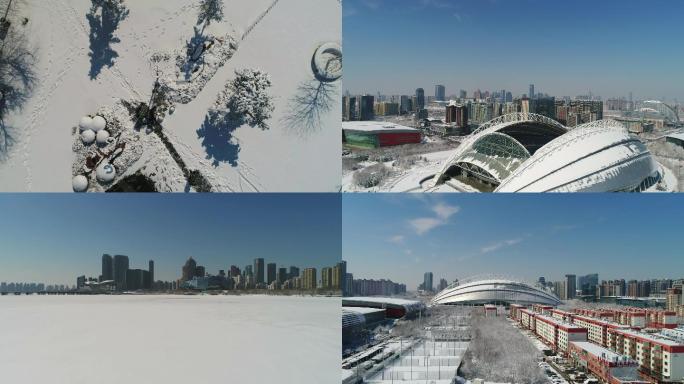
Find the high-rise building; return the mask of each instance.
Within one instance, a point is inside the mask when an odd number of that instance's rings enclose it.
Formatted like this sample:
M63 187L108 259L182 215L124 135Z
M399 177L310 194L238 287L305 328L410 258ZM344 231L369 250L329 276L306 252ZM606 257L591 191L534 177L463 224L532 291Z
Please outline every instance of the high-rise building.
M113 261L114 266L113 273L114 280L116 284L117 290L124 290L128 289L126 284L127 272L129 268L129 260L128 256L122 255L115 255Z
M190 256L182 268L182 275L181 279L183 283L187 281L192 280L195 275L197 265L195 260L191 257Z
M565 277L566 277L565 286L566 294L565 294L567 301L576 297L576 275L572 274L566 274Z
M275 281L277 277L276 274L276 270L277 268L276 263L268 263L267 266L267 279L266 283L270 285L273 281Z
M359 120L359 113L358 102L359 98L355 96L351 96L348 100L348 106L347 117L349 121Z
M383 279L379 280L361 279L353 279L352 274L348 274L348 280L350 280L348 295L373 296L388 296L406 294L406 285L395 283L390 280Z
M329 289L332 288L332 268L328 267L324 267L321 271L321 288L325 289Z
M529 87L529 98L534 98L535 96L534 84L530 84Z
M241 275L241 273L240 268L234 265L231 265L229 275L230 273L230 277L235 277Z
M337 289L341 290L343 294L346 292L346 283L345 279L346 273L346 261L341 261L335 265L332 269L332 289Z
M153 260L149 260L148 264L149 268L148 270L149 272L150 286L146 288L151 288L151 284L154 283L154 262Z
M590 274L586 275L577 277L577 281L578 289L582 291L582 295L595 295L596 289L598 285L598 274Z
M102 272L101 281L106 281L115 279L114 278L114 272L113 259L111 255L107 254L103 254L102 259Z
M445 95L445 86L443 85L435 85L435 100L438 101L445 101L446 96Z
M264 282L264 259L262 258L255 258L254 260L254 264L253 271L255 279L255 284L265 283Z
M465 90L460 90L459 93L459 97L460 99L464 99L467 98L467 91Z
M554 97L537 97L534 101L535 108L534 113L545 116L552 119L556 119L556 105Z
M345 95L342 98L342 120L345 121L349 121L349 96Z
M433 273L431 272L425 272L424 275L423 289L426 291L432 291L434 290L433 285Z
M677 311L678 307L682 304L682 290L681 286L677 286L679 287L668 288L666 292L666 309L669 311Z
M278 269L277 279L278 284L283 284L289 278L287 272L287 268L283 267L282 267Z
M78 277L77 276L76 288L79 289L85 287L86 277L87 276L83 275Z
M553 284L554 291L560 300L567 300L567 298L566 281L554 281Z
M203 266L197 266L195 270L194 276L199 277L205 277L206 273L205 267Z
M315 290L317 287L317 279L316 268L306 268L303 270L302 283L302 289L309 290Z
M466 107L462 105L453 105L453 104L446 107L446 120L445 120L447 124L454 123L458 127L466 127L468 124L468 112Z
M410 97L406 95L402 95L401 97L400 95L400 107L399 109L400 115L404 115L409 113L413 110L412 106L411 99Z
M447 288L448 284L447 280L443 278L441 278L439 283L438 290L439 291L441 291Z
M300 275L300 271L298 267L294 266L290 266L289 271L289 278L293 278L301 276Z
M370 95L361 95L360 112L360 120L365 121L369 121L374 119L374 96Z
M133 291L143 289L145 284L145 272L148 272L140 269L128 269L126 272L126 290Z
M425 98L424 89L422 88L418 88L417 87L415 96L416 98L416 102L413 107L414 107L414 111L419 111L425 108Z

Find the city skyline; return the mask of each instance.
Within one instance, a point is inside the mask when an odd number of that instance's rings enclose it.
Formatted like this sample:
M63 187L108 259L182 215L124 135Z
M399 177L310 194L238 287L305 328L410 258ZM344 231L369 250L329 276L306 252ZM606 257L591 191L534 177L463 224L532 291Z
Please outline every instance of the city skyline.
M491 91L505 89L519 95L528 93L528 84L535 84L537 90L557 97L583 95L591 92L604 98L627 97L631 91L635 99L684 100L684 95L677 85L684 76L680 68L684 58L684 51L677 50L673 37L681 34L678 17L684 10L684 3L663 0L620 2L616 0L595 3L585 0L571 4L528 0L516 2L463 0L459 1L428 0L424 1L350 0L345 2L343 21L345 49L345 89L356 94L412 94L416 88L424 88L430 96L436 84L446 85L446 95L457 95L460 89L467 90L469 95L477 88Z
M389 279L396 283L404 283L411 291L423 282L424 272L433 272L435 283L445 277L450 284L453 280L492 274L534 282L542 275L549 281L563 280L566 274L585 275L597 272L599 280L681 278L684 263L679 252L677 227L684 212L677 195L660 195L656 198L643 197L635 198L631 195L502 195L490 196L459 194L440 195L343 195L343 257L347 262L347 271L357 279Z
M253 263L254 258L263 258L280 266L313 267L319 269L340 262L341 198L333 194L237 194L230 199L217 195L84 195L6 194L0 197L0 230L3 235L3 252L0 256L0 281L74 285L79 275L98 278L103 253L127 255L130 260L130 268L147 269L149 259L155 261L155 280L171 281L180 278L182 265L191 256L211 274L218 274L219 269L228 270L231 264L242 268Z

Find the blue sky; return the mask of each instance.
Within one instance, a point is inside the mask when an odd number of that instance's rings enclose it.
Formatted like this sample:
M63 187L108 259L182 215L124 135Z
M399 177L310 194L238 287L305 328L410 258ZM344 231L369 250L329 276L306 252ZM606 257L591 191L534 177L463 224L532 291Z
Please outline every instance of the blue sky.
M629 278L684 278L684 248L682 241L682 223L684 219L684 196L675 194L569 194L551 195L529 194L344 194L343 199L343 257L348 263L348 270L357 278L388 278L414 289L422 280L424 271L433 271L436 285L440 278L453 279L492 274L532 280L544 275L547 279L559 279L566 273L582 274L599 273L599 279Z
M276 262L279 266L320 267L333 265L340 260L341 198L335 194L177 194L0 194L0 281L13 281L75 284L76 277L81 274L96 277L101 273L101 257L103 253L129 255L131 268L146 268L149 259L155 260L156 278L170 280L180 277L182 264L191 255L213 275L233 264L242 268L256 257L264 257L266 262Z
M344 88L354 93L410 94L418 87L424 87L427 95L434 95L434 84L445 84L448 94L458 94L458 90L510 90L516 95L528 92L528 84L534 83L537 89L556 96L573 96L591 91L604 97L625 96L632 90L634 97L677 99L684 102L684 55L682 17L684 13L684 1L678 0L514 0L345 0L343 12L343 35L345 55Z

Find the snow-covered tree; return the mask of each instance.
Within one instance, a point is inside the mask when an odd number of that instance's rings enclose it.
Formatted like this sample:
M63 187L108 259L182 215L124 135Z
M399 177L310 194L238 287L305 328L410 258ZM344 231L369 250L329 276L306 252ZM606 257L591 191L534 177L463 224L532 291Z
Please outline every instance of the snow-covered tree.
M221 21L223 18L223 0L200 0L199 12L198 17L198 24L204 24L205 27L209 25L213 21Z
M271 84L270 76L266 73L259 70L251 69L235 70L236 78L227 83L225 88L219 95L214 107L210 113L214 122L220 123L226 120L257 126L263 129L268 129L266 122L270 118L274 108L272 98L268 92Z

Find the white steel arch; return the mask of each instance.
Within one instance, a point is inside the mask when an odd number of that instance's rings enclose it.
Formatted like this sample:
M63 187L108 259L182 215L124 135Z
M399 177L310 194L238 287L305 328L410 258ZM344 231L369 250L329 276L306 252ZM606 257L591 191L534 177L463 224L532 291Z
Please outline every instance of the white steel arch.
M431 182L431 188L440 182L450 167L457 163L459 158L469 151L478 140L485 135L497 132L511 126L523 123L534 123L564 132L569 131L566 127L556 121L545 116L531 113L519 112L500 116L483 124L464 140L454 152L447 160L442 168L435 176ZM511 137L517 143L523 145L520 143Z

